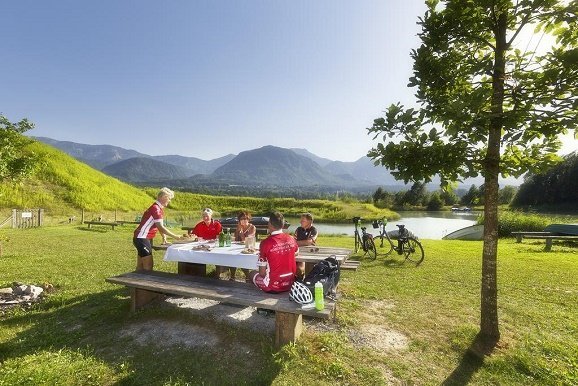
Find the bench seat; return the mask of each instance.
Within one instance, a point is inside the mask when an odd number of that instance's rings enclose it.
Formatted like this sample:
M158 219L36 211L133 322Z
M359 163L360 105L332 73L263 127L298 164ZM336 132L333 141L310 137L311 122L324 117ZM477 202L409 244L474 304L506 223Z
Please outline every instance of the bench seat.
M525 235L524 238L529 239L544 239L546 243L545 247L545 251L551 251L552 245L553 240L564 241L577 241L578 243L578 236L566 235Z
M302 315L325 319L331 318L335 311L335 301L325 298L325 309L319 312L315 309L303 310L300 305L289 300L288 293L271 294L260 291L253 284L218 280L204 277L186 275L155 271L135 271L112 277L106 279L107 282L127 286L131 291L131 311L135 311L141 308L162 294L208 299L231 304L261 308L275 311L276 316L275 331L275 346L279 347L287 343L297 341L302 331Z
M100 225L111 226L114 231L114 228L119 225L119 223L115 222L109 222L91 221L84 221L84 224L87 224L89 229L90 227L91 229L91 225Z
M347 260L340 265L340 269L343 270L349 270L356 271L357 269L360 265L360 261L352 260Z

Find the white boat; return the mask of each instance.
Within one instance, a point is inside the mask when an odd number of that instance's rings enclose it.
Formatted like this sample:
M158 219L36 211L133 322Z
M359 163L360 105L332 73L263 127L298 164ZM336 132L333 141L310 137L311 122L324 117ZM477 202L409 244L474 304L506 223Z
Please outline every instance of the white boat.
M483 240L483 235L484 225L473 225L455 231L448 234L441 239L448 240Z

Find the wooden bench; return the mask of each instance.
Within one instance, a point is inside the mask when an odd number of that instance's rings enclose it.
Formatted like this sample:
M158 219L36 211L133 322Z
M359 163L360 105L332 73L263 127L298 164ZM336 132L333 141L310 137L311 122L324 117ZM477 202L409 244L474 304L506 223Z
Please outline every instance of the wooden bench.
M358 268L360 264L360 261L351 260L347 260L340 265L340 269L343 270L349 270L356 271Z
M545 247L545 251L551 251L552 245L553 240L570 241L578 241L578 236L562 235L527 235L523 238L530 239L545 239L546 243Z
M91 228L91 225L100 225L111 226L114 231L114 229L115 227L119 225L119 223L115 222L109 222L91 221L85 221L84 223L88 225L88 228Z
M218 280L202 277L154 271L136 271L112 277L106 279L106 282L127 286L131 293L131 311L135 311L143 307L158 297L162 294L208 299L231 304L261 308L275 311L276 316L275 327L275 346L279 347L285 344L297 341L302 331L302 315L319 318L327 319L334 315L336 305L333 300L326 298L324 310L318 312L315 308L304 311L299 304L290 301L288 293L271 294L260 291L252 284Z
M554 235L554 234L550 232L541 231L539 232L511 232L511 235L515 236L516 238L517 243L521 243L524 237L528 238L528 236L550 236Z

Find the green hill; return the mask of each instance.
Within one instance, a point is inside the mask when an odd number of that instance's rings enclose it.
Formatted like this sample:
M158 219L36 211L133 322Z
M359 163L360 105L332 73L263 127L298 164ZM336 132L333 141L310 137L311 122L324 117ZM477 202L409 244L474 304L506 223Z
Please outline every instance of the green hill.
M151 204L159 186L141 189L120 181L103 173L44 143L35 142L28 146L38 155L41 160L34 175L18 184L0 183L0 216L8 216L11 208L43 208L47 215L61 222L65 222L68 217L73 215L78 216L83 208L88 219L102 215L107 220L112 220L113 212L118 211L121 219L132 220ZM235 215L241 208L259 214L266 214L275 209L291 216L298 216L300 213L310 211L321 221L343 221L354 216L399 218L397 214L385 209L379 209L368 203L321 200L304 200L292 198L266 198L219 196L177 192L175 198L166 212L168 218L182 222L190 222L199 221L201 208L209 206L215 210L217 216Z
M84 209L90 211L107 210L140 211L150 205L152 197L144 191L108 176L99 171L48 145L39 142L35 142L28 146L39 156L41 161L34 175L18 184L14 184L5 182L0 184L0 208L41 208L54 213L67 213L74 209Z

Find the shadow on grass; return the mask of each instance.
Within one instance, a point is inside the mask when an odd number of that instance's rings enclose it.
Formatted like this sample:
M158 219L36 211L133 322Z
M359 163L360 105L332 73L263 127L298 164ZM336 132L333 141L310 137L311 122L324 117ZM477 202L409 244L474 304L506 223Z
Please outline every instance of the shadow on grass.
M455 386L468 385L472 377L484 364L484 358L492 352L497 342L496 341L486 342L482 339L479 333L474 339L469 348L465 351L459 364L452 372L441 384L445 386Z
M482 367L484 360L472 354L468 351L466 351L463 356L459 364L453 371L442 383L442 385L447 386L456 386L465 385L469 384L470 380L474 373L478 371Z
M21 361L24 357L44 352L53 352L61 350L79 350L105 363L117 374L125 373L115 382L119 384L167 384L177 380L199 384L270 384L277 376L281 367L275 360L271 337L263 333L249 332L244 325L238 329L206 317L204 313L193 315L183 309L153 306L133 314L129 313L128 290L116 289L62 300L55 294L44 303L36 305L31 310L11 312L0 318L0 328L12 328L20 330L10 340L0 343L0 364L12 360ZM215 338L212 345L202 344L195 346L180 344L182 335L194 336L199 331L204 331ZM160 335L155 339L141 339L141 335L153 336L142 331L152 326ZM179 331L166 331L165 326L175 326ZM244 323L251 324L251 317ZM131 370L127 375L126 367Z

